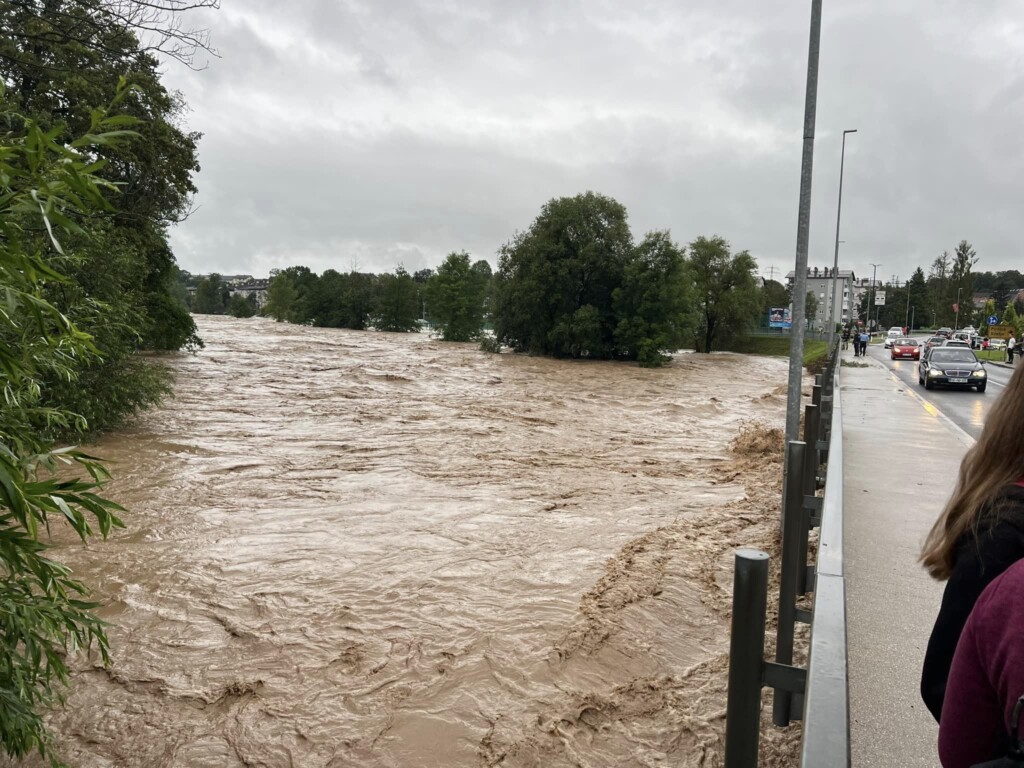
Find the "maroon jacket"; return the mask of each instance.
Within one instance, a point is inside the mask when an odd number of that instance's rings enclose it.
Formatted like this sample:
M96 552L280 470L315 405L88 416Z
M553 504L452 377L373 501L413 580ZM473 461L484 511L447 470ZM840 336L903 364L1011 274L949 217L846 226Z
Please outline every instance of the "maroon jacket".
M939 736L939 753L943 768L965 768L1006 754L1011 715L1018 698L1024 694L1024 559L1010 567L985 588L974 607L959 639L949 676L942 707Z

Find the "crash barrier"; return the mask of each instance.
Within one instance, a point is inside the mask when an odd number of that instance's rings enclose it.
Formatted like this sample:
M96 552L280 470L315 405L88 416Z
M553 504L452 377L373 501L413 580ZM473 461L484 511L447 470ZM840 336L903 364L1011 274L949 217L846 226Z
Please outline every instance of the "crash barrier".
M795 720L804 720L801 765L814 768L849 767L849 729L845 587L843 561L843 526L842 417L838 378L838 344L832 345L824 372L816 377L811 403L805 407L803 440L788 442L781 527L782 551L774 662L764 658L769 558L764 552L744 548L735 553L734 581L727 702L725 768L752 768L757 766L763 687L774 689L772 724L782 727ZM812 626L807 669L793 664L795 626L798 621ZM819 535L815 565L808 566L809 532L817 526ZM798 607L798 597L813 594L810 609Z

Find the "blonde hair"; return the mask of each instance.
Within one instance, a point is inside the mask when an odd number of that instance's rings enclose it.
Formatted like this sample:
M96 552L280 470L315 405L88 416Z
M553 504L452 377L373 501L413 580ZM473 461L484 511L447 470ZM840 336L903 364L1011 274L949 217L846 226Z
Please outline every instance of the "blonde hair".
M977 534L982 511L988 506L995 516L1000 512L996 503L1003 489L1024 478L1024 366L1018 366L1001 396L989 412L980 438L963 458L954 492L926 538L920 559L929 574L939 580L948 579L954 566L958 543L967 531Z

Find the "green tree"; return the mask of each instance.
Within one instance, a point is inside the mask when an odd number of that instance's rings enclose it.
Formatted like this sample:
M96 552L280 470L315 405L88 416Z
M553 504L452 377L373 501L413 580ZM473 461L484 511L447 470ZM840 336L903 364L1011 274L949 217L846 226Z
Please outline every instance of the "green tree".
M68 658L77 651L97 648L104 662L108 661L106 637L84 585L75 579L70 569L49 556L48 530L64 521L85 541L97 528L103 536L120 523L117 505L97 495L97 488L108 475L102 463L72 447L54 448L53 434L85 426L78 415L64 408L48 406L46 381L76 379L81 360L95 360L99 353L93 341L45 298L46 286L69 282L50 263L67 255L57 237L80 232L75 219L99 220L111 214L106 198L115 196L114 186L94 177L96 151L101 147L114 147L124 138L123 123L96 110L82 140L72 138L2 106L0 118L8 130L0 139L0 282L4 287L4 311L0 313L0 385L5 395L0 417L0 562L4 574L0 588L0 742L7 755L17 760L34 751L58 765L41 714L60 701L68 678Z
M0 79L7 87L4 100L64 144L90 130L94 110L117 100L120 124L133 119L140 141L106 142L89 150L99 178L112 183L103 194L117 208L104 218L69 211L77 228L64 236L64 253L56 255L51 262L67 279L60 285L48 284L43 296L92 339L99 355L76 360L77 387L65 377L45 380L46 406L78 411L93 429L105 429L158 400L169 378L156 361L136 358L138 349L172 350L202 346L193 321L175 286L175 260L168 245L167 227L187 215L195 188L191 177L198 169L195 135L179 128L184 102L160 83L159 64L133 32L130 21L137 16L118 16L116 3L99 0L47 0L43 2L0 3ZM117 89L121 75L130 87ZM38 231L25 234L38 241Z
M812 291L808 291L805 300L805 315L808 326L814 323L819 303L817 295Z
M718 236L709 238L699 236L689 247L689 264L695 287L694 293L697 318L695 333L695 345L698 352L711 352L715 345L715 341L725 335L741 334L755 321L761 303L756 278L756 262L746 250L732 255L728 241Z
M643 367L657 367L670 360L666 353L679 349L691 335L693 327L691 286L682 249L673 242L668 231L649 232L636 248L624 271L622 283L613 293L617 323L614 339L621 356L638 360Z
M616 350L614 334L617 323L613 305L613 291L622 284L623 272L633 249L625 208L613 199L591 192L549 201L528 230L519 234L500 250L493 321L497 340L517 350L560 357L610 358Z
M912 309L913 324L918 327L929 319L927 316L929 304L928 290L926 280L922 269L918 267L914 272L907 284L907 289L909 293L909 302Z
M377 330L391 332L408 332L418 330L420 311L418 304L416 283L405 269L399 265L394 274L384 274L379 277L377 299L373 320L373 324Z
M464 252L452 252L429 279L426 286L426 299L430 307L431 322L439 329L443 340L465 342L478 338L483 327L484 304L489 277L471 265L469 254Z
M227 308L227 314L237 318L246 318L253 317L257 311L255 296L244 296L241 294L235 294L230 296Z
M265 314L280 322L288 318L292 310L293 305L298 297L298 292L295 286L291 275L283 272L272 272L272 276L268 287L267 300L264 310Z
M225 313L230 297L230 289L219 274L213 273L199 282L193 302L193 311L199 314L212 314L219 315Z
M788 289L777 281L769 279L764 281L761 291L761 310L763 321L766 322L771 309L781 307L785 308L789 306L791 302Z

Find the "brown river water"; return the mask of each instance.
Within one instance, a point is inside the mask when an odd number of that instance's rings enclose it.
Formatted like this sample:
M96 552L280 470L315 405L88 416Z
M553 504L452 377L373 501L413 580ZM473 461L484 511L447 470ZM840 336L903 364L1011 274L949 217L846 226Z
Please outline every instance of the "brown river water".
M744 458L729 448L744 422L781 426L784 420L786 361L772 358L682 354L666 369L489 354L426 336L297 327L265 320L198 317L207 350L168 359L177 376L176 396L123 432L106 437L91 449L113 463L115 478L106 493L127 507L126 530L83 548L66 539L58 553L105 603L114 663L78 660L67 707L50 717L62 755L71 766L375 767L720 765L732 548L753 543L768 546L778 490L775 459Z

